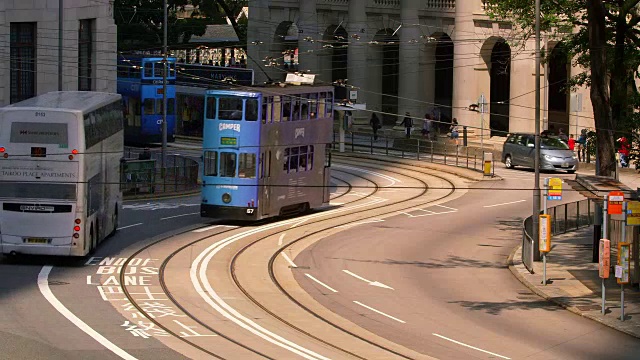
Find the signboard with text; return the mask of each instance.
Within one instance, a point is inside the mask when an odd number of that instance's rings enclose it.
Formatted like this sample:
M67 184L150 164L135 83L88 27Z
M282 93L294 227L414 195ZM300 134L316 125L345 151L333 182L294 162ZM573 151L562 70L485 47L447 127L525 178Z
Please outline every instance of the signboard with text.
M599 277L604 279L609 278L610 262L610 240L606 239L601 239L599 246Z
M548 182L548 195L547 199L550 200L562 200L562 179L558 178L550 178Z
M551 216L547 214L539 216L539 251L544 253L551 252Z
M618 284L629 284L630 264L629 258L630 252L630 243L619 243L618 246L618 262L617 260L618 265L621 269L619 276L616 276Z
M608 200L608 215L618 215L622 214L622 205L624 201L624 193L619 191L613 191L609 193Z
M629 201L627 204L627 225L632 226L640 226L640 201Z

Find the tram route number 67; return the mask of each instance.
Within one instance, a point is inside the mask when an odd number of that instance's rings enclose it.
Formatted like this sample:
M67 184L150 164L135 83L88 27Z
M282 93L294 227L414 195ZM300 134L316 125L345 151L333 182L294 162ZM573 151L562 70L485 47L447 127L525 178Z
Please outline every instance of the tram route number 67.
M249 208L249 209L246 210L247 215L248 214L252 214L254 213L254 209Z

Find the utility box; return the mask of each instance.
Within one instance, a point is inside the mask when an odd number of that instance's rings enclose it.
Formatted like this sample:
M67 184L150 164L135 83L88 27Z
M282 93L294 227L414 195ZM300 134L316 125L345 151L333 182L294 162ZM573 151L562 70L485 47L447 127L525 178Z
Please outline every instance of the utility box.
M492 176L493 172L493 153L489 152L483 152L483 172L484 176Z

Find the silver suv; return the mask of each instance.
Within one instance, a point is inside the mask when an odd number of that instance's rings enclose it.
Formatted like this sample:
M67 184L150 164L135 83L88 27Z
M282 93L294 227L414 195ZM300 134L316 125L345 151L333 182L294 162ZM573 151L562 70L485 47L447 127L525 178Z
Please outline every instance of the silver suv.
M541 145L540 152L540 170L564 170L569 173L573 173L577 170L578 164L577 157L575 153L571 151L565 142L556 137L550 136L541 136L540 141ZM535 144L533 134L515 133L508 136L503 146L502 160L507 168L512 168L516 166L522 166L532 168L534 167Z

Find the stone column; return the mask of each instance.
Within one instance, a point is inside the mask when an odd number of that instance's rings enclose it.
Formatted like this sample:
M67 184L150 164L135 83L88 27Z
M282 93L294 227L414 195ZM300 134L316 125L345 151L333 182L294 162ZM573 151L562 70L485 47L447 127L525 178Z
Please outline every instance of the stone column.
M361 31L367 29L366 22L367 18L366 11L367 0L350 0L348 10L348 22L346 28L349 38L348 55L348 84L357 88L358 94L357 103L366 103L367 99L367 94L363 91L367 89L367 42L366 38L368 38L367 34ZM350 37L355 34L360 35L360 41ZM363 112L356 112L356 117L361 116L365 116L368 114L358 114Z
M453 35L454 47L454 62L452 111L453 117L457 119L460 125L466 125L477 128L475 133L480 134L480 117L478 113L468 111L466 109L470 104L477 103L479 95L477 75L474 69L480 61L480 56L471 56L479 53L479 45L476 40L475 29L473 18L473 14L480 10L481 0L465 0L463 1L456 1L455 18L455 27ZM485 124L488 124L489 115L485 114ZM485 94L488 100L490 94ZM485 125L485 134L487 133Z
M247 52L248 56L247 63L247 67L254 70L254 84L262 84L268 80L267 73L273 80L277 79L277 75L273 69L266 66L269 63L262 61L269 56L277 57L271 50L273 43L276 25L272 25L269 21L249 21L247 32ZM251 8L251 17L258 19L271 19L270 10L270 0L254 0L255 6Z
M421 119L426 109L426 105L418 101L423 98L423 94L419 94L420 82L423 80L418 72L420 68L419 60L420 56L420 34L418 12L420 5L420 0L402 0L400 13L402 26L398 33L400 42L399 51L399 60L400 64L399 68L398 115L399 120L403 119L405 112L409 112L414 119L414 128L419 128L422 123L415 119Z
M310 70L310 73L318 75L320 70L319 65L317 49L318 49L318 44L317 40L323 38L319 33L318 27L317 6L317 0L299 0L300 16L300 22L297 27L303 32L299 34L299 58L299 71L305 71ZM310 38L314 40L314 42L306 41L305 38Z

